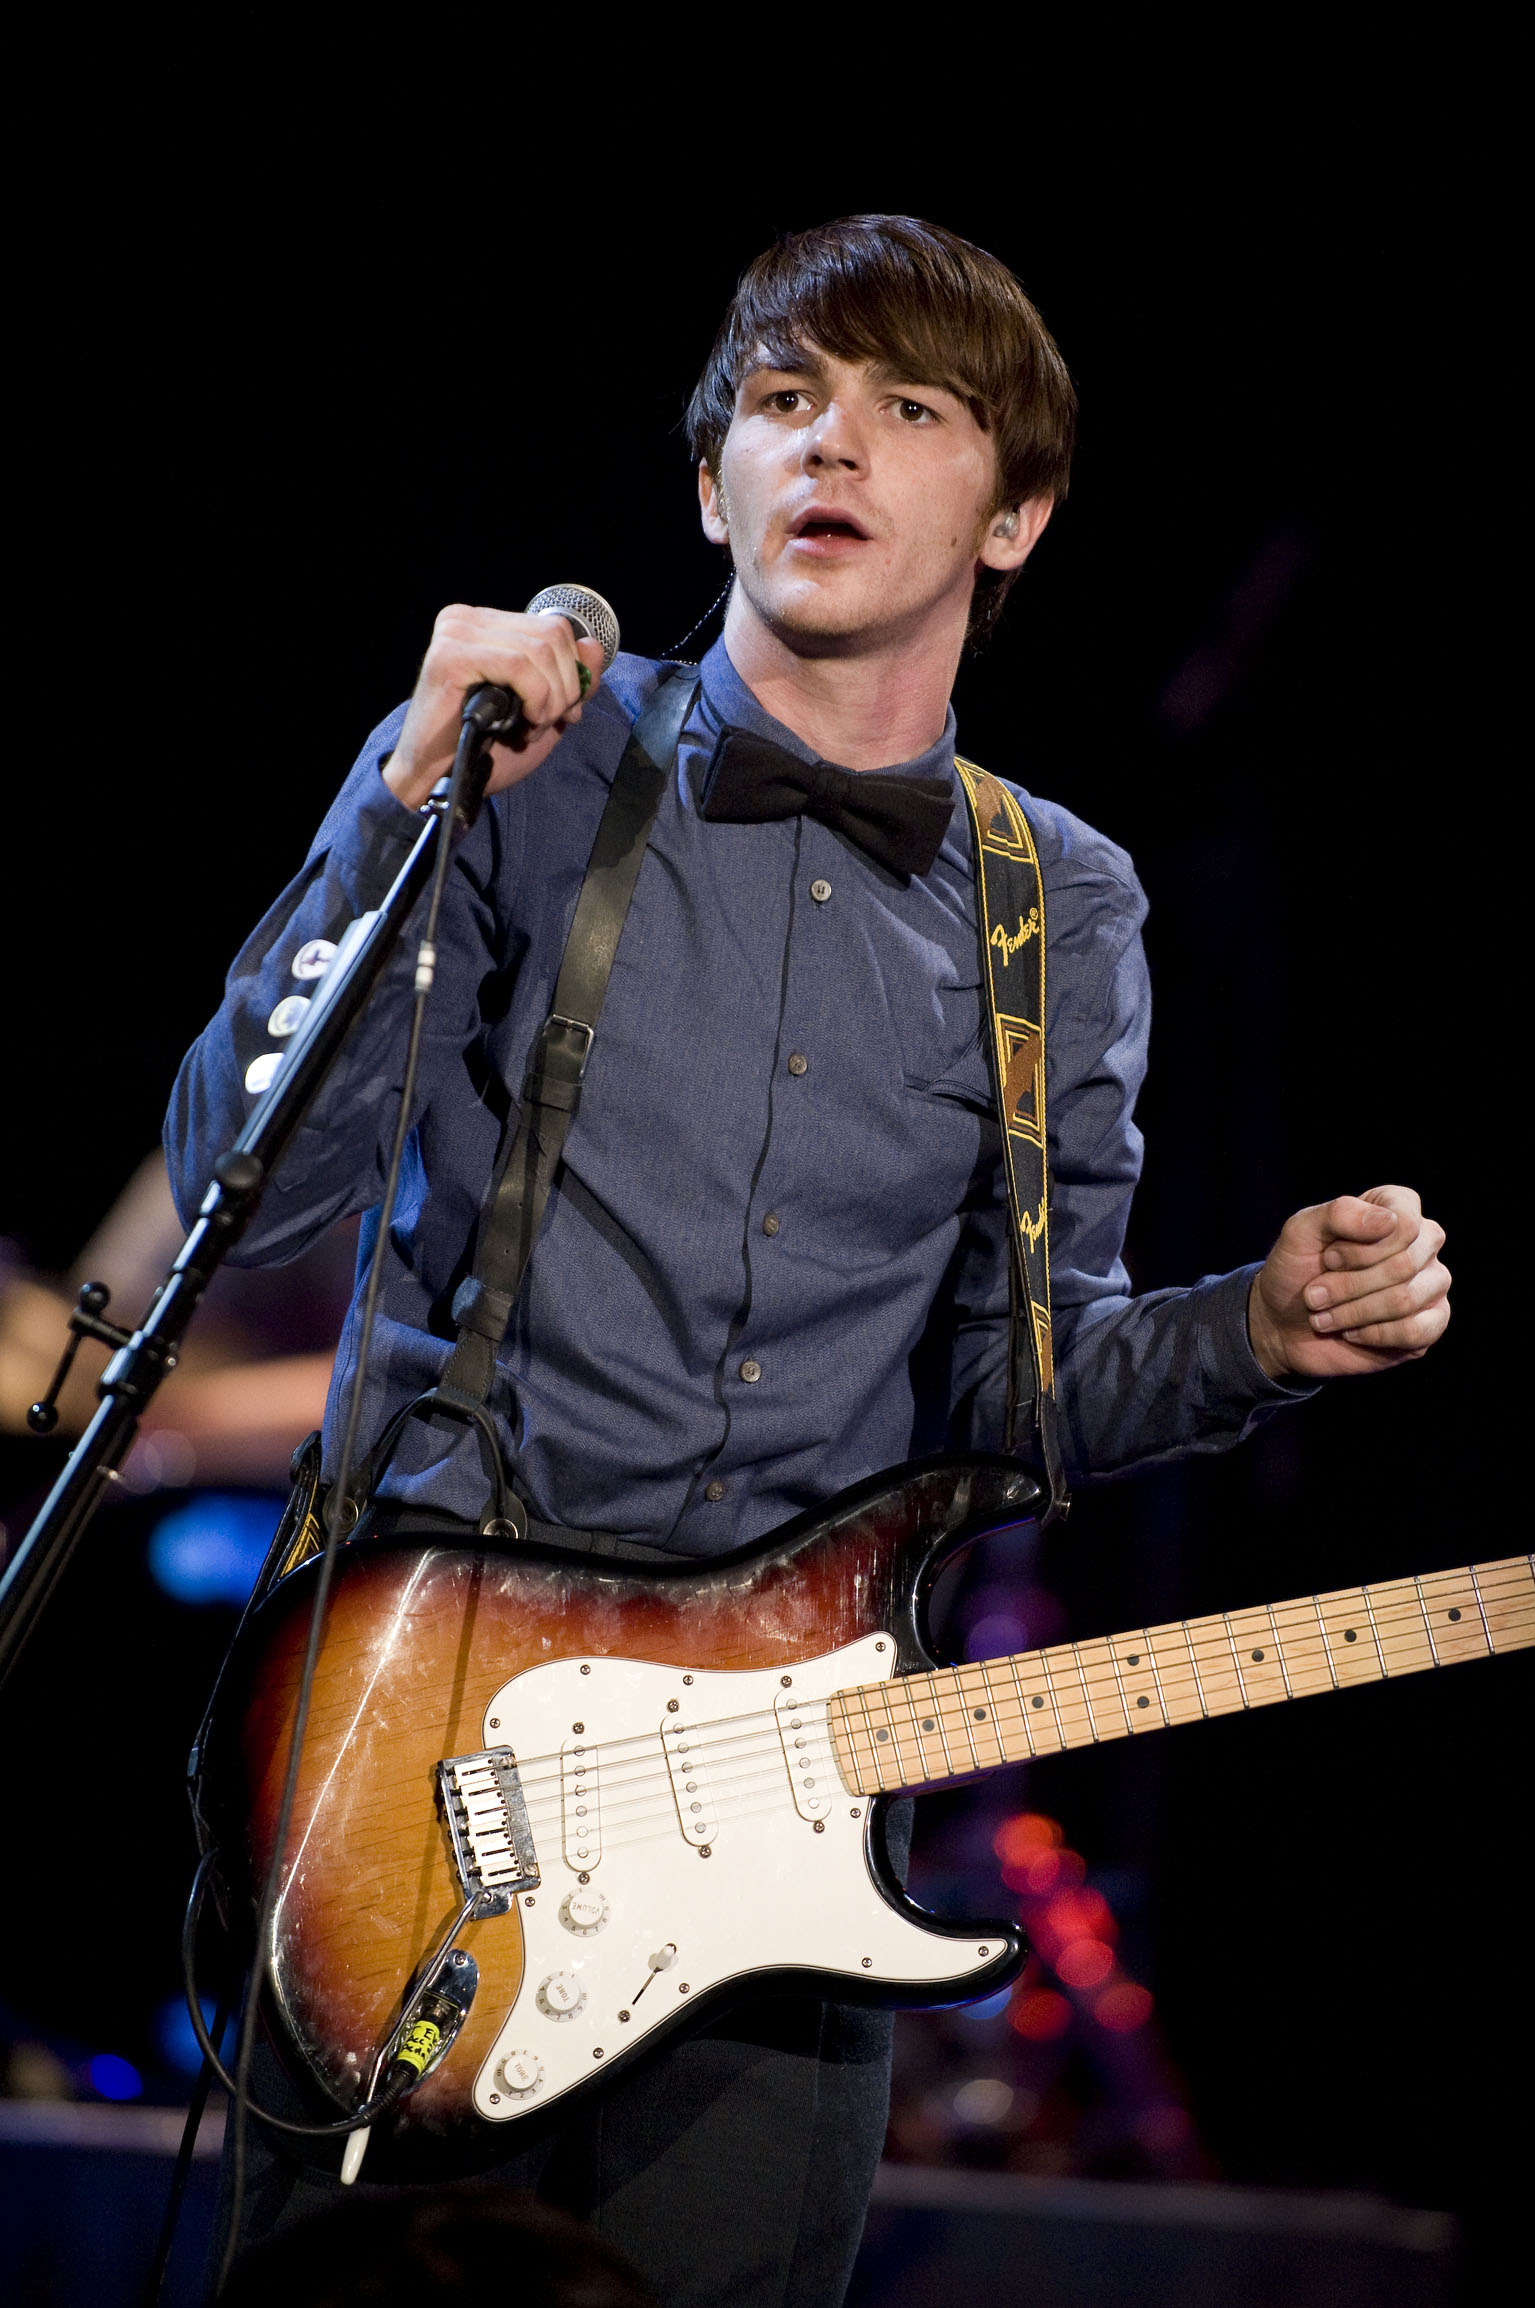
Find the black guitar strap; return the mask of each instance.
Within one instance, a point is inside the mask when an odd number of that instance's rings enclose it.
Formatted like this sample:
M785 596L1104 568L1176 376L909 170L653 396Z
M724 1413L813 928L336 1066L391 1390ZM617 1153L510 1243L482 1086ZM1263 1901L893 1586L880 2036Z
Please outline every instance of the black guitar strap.
M616 953L652 827L700 681L692 668L678 668L666 675L631 731L604 808L563 953L552 1004L533 1046L522 1088L518 1125L503 1153L480 1217L473 1268L452 1300L458 1335L441 1380L391 1419L358 1475L352 1495L361 1502L371 1498L409 1417L444 1412L476 1426L492 1484L492 1498L480 1527L490 1536L519 1536L526 1520L507 1483L502 1452L486 1404L496 1367L496 1352L506 1333L579 1101Z
M1045 1084L1045 928L1042 877L1030 826L1017 800L1000 781L961 757L956 764L971 817L982 966L990 1013L989 1057L1000 1118L1011 1223L1011 1349L1004 1449L1029 1449L1049 1482L1052 1516L1063 1514L1070 1503L1059 1446L1053 1366L1049 1264Z

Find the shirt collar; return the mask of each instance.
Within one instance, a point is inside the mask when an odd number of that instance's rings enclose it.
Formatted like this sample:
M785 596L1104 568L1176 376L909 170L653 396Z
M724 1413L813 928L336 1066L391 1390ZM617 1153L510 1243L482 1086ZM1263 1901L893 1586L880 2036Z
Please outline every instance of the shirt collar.
M710 719L717 725L746 730L780 746L796 758L807 763L823 759L798 736L766 712L735 669L722 638L710 648L701 665L703 703ZM936 743L914 759L881 768L880 775L938 777L953 782L956 726L952 705L946 711L944 728Z

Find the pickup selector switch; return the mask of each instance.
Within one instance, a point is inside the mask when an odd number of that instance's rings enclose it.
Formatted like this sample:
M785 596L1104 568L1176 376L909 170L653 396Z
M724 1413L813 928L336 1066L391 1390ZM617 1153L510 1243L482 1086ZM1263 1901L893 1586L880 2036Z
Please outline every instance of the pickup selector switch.
M578 1977L570 1971L556 1971L545 1978L538 1987L536 1999L539 2009L552 2020L563 2021L574 2018L586 2002L586 1992Z
M601 1892L593 1887L572 1890L564 1899L559 1910L559 1919L566 1929L578 1936L591 1936L602 1930L609 1919L610 1912L609 1903Z
M525 2098L535 2091L543 2079L544 2071L542 2062L531 2051L518 2049L507 2053L498 2064L498 2080L506 2093L515 2098Z

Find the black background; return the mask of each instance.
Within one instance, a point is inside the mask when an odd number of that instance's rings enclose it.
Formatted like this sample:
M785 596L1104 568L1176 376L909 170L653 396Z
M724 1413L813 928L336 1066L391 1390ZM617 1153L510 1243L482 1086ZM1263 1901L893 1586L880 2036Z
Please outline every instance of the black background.
M1078 381L1085 414L1076 484L957 699L966 751L1083 814L1131 849L1148 891L1157 1020L1141 1118L1150 1151L1129 1249L1138 1288L1257 1258L1293 1206L1390 1179L1412 1183L1449 1229L1457 1321L1425 1364L1325 1394L1236 1456L1083 1497L1047 1562L1079 1634L1511 1552L1525 1399L1510 1312L1528 1301L1523 1141L1508 1109L1516 1040L1494 942L1515 908L1507 744L1491 702L1506 632L1500 594L1511 256L1473 86L1496 60L1430 59L1404 101L1386 102L1362 65L1344 94L1274 93L1254 66L1108 119L1078 82L1061 121L1049 77L998 59L999 119L977 122L976 92L874 127L861 54L786 52L779 26L761 117L746 115L722 57L664 78L632 122L612 103L456 167L412 138L413 71L326 137L278 106L259 126L194 130L171 102L78 155L78 210L39 218L16 467L33 492L12 634L9 1109L0 1225L42 1269L65 1264L155 1135L171 1076L243 931L283 883L367 728L407 691L435 609L450 597L515 606L551 578L591 581L616 603L629 647L661 654L702 614L723 580L697 529L679 416L736 271L775 232L860 207L933 214L1011 262L1048 318ZM1062 1761L1029 1785L1085 1852L1144 1871L1143 1956L1203 2134L1232 2180L1368 2188L1462 2212L1482 2266L1513 2229L1529 2102L1528 1659L1464 1669ZM133 1623L100 1534L69 1583L79 1625L43 1637L54 1698L84 1657L114 1750L135 1734L173 1775L208 1663L175 1615ZM186 1844L149 1832L154 1875L115 1882L119 1950L160 1977ZM36 1756L42 1665L0 1703L8 1754ZM116 1977L80 1993L109 2010Z

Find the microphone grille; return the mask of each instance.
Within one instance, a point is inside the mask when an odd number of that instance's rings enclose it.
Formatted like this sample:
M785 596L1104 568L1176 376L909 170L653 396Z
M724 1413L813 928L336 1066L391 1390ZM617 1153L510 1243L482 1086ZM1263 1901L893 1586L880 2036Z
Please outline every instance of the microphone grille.
M581 629L582 637L595 640L602 649L604 673L609 669L619 649L620 637L617 618L609 603L592 588L576 584L555 584L542 589L527 605L526 614L560 613Z

